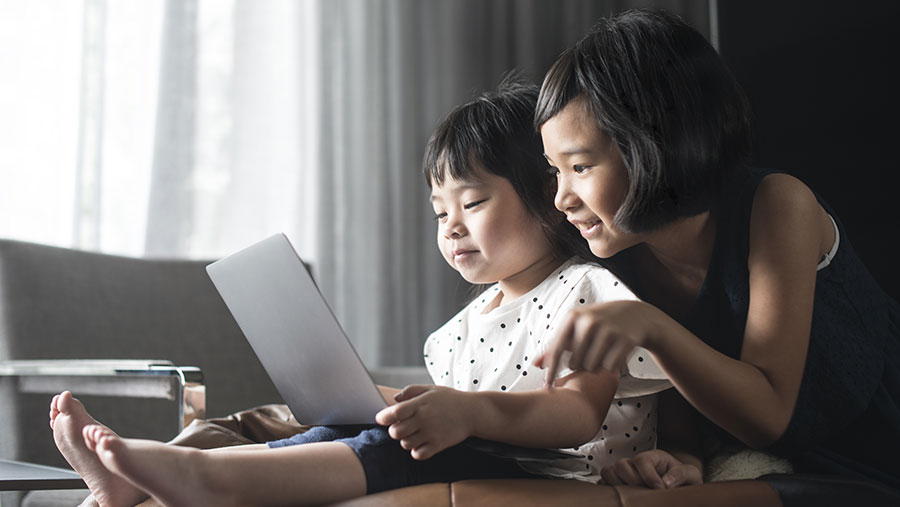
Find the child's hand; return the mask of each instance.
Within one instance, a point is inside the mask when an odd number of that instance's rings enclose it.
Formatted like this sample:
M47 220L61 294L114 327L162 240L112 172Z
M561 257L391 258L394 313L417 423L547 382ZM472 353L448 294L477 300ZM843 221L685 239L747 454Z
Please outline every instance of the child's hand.
M567 366L573 370L583 369L589 371L605 370L615 372L621 371L631 351L637 346L647 346L648 338L653 335L651 327L661 312L651 305L638 301L615 301L586 306L573 311L560 329L552 346L534 360L533 364L546 369L545 382L547 386L551 386L560 368L561 357L565 351L572 351Z
M644 486L656 489L664 489L693 484L702 484L702 474L695 466L683 463L665 451L657 449L640 453L632 458L625 458L618 460L615 464L604 466L601 470L601 476L605 483L612 485L625 485Z
M471 435L470 425L472 421L465 410L467 406L461 398L466 394L450 388L428 385L410 385L394 396L397 403L379 412L376 416L376 423L388 427L389 435L400 443L403 448L410 451L413 459L424 460L443 450L463 441Z

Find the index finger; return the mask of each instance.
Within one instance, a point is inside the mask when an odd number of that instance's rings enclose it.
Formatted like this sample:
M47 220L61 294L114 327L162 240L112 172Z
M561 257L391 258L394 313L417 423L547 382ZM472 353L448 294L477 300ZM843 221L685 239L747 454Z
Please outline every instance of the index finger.
M387 407L376 414L375 419L378 424L384 426L389 426L405 419L407 419L414 415L416 410L415 404L408 401L404 401L388 407Z
M544 353L544 363L548 353L550 362L545 375L545 385L548 389L553 387L553 383L558 372L560 360L563 352L570 348L574 329L574 317L570 314L558 333L552 346L548 351Z

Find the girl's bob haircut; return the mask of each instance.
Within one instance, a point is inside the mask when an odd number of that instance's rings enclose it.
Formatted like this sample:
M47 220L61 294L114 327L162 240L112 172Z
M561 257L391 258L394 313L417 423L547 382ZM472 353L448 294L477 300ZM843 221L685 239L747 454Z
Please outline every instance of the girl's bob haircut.
M614 219L614 225L624 231L634 233L652 230L677 218L693 216L716 207L716 200L729 177L749 156L751 141L749 104L744 94L715 50L704 37L678 17L660 10L631 10L601 21L583 38L558 58L545 77L536 108L535 125L538 129L574 99L582 97L601 130L611 138L620 152L629 178L627 194Z
M444 182L446 178L462 181L476 180L480 169L504 178L509 181L529 212L541 223L555 254L560 258L579 256L586 259L592 258L586 244L579 236L577 230L566 222L563 214L554 208L555 181L544 158L541 138L532 125L539 90L537 86L520 80L515 74L510 74L502 80L496 91L483 93L471 101L455 108L438 126L427 143L423 163L424 176L429 189Z

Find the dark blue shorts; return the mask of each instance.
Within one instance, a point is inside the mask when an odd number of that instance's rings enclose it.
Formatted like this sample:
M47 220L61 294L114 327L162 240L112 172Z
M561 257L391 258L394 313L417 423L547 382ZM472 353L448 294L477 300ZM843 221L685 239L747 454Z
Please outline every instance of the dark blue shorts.
M469 446L465 442L444 450L427 460L419 461L412 458L409 451L403 449L398 441L391 438L387 432L387 428L380 426L319 426L286 439L268 442L269 448L282 447L307 443L335 441L344 443L352 448L359 458L364 469L368 494L419 484L438 482L448 482L470 479L520 478L538 477L522 470L513 459L500 457L484 453Z

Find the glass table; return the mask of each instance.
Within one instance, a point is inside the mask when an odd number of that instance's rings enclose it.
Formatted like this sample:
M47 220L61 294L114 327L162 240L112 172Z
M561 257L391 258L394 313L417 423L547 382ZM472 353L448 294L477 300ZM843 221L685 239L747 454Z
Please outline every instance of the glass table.
M73 489L86 488L85 484L78 474L71 470L4 459L0 459L0 491L48 490L53 489Z
M172 400L178 404L178 416L172 428L176 434L196 418L204 418L206 409L203 373L199 368L190 366L177 366L166 360L123 360L119 359L103 360L14 360L0 361L0 378L14 378L18 392L37 394L55 394L66 388L80 395L120 396L136 398L151 398Z

